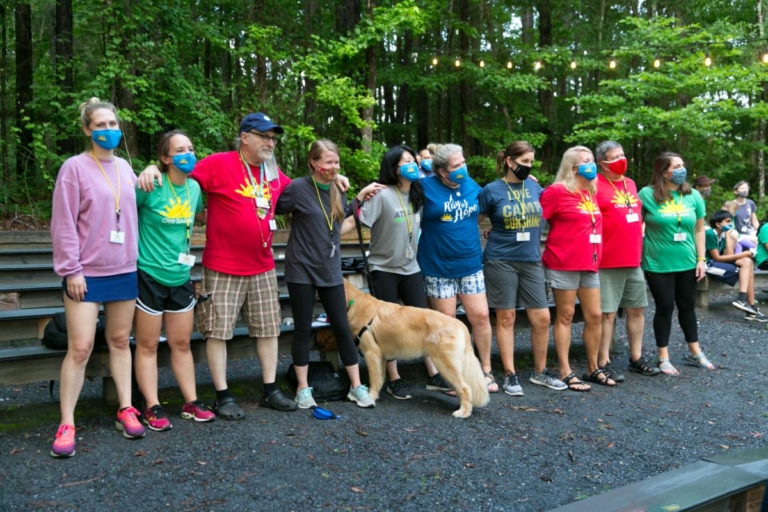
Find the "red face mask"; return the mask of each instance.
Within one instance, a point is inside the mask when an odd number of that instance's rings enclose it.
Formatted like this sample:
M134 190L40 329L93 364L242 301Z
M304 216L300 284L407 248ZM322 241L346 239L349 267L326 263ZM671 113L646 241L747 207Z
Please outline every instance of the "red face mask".
M316 170L317 174L325 180L330 182L334 180L338 173L338 170L333 168L325 168L321 167Z
M615 174L622 175L626 173L628 162L625 156L611 162L605 162L607 165L609 171Z

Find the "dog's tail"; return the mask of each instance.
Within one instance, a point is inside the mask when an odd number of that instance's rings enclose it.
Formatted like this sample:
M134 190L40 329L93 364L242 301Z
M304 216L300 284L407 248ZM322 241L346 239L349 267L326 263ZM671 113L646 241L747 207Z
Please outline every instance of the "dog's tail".
M474 354L469 331L467 327L463 324L463 328L465 339L465 344L462 373L464 379L471 389L471 402L474 407L482 407L488 404L490 399L487 387L480 363Z

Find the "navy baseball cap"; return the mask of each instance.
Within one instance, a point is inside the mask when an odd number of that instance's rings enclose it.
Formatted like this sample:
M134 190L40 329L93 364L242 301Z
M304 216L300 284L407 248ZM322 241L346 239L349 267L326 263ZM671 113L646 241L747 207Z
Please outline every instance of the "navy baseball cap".
M255 130L263 133L271 130L278 134L283 134L284 132L282 127L272 122L271 118L260 112L252 113L244 117L241 122L239 132L241 133L248 132L252 130Z

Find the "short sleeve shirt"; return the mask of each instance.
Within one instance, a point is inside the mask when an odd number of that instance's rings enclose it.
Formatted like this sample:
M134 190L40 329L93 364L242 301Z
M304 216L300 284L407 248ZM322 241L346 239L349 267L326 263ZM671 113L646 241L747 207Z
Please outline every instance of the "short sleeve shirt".
M138 268L150 275L156 281L168 287L180 286L190 279L190 267L178 262L179 254L188 252L188 234L191 239L194 216L203 209L200 186L195 180L187 179L185 185L174 185L166 175L164 186L155 188L153 192L145 192L137 188L136 199L138 212L139 242Z
M332 217L330 188L316 187L312 177L306 176L295 180L288 186L278 200L276 212L280 214L292 214L291 227L285 258L285 282L301 284L309 284L320 287L340 286L343 282L341 267L340 244L340 223ZM346 206L346 197L340 193L343 205ZM332 233L329 228L328 219L331 219Z
M768 251L765 246L766 243L768 243L768 224L763 224L765 225L761 226L758 232L758 243L757 250L755 258L756 262L756 266L758 266L765 261L768 260Z
M539 200L543 190L537 183L529 178L521 183L510 183L503 179L496 180L484 187L479 196L480 213L489 217L492 226L484 253L484 259L492 261L541 262L540 241L541 205ZM521 232L528 235L520 236Z
M611 182L602 174L598 174L597 200L602 214L603 222L602 253L600 268L636 268L640 266L642 247L642 204L639 199L635 181L625 177L617 182Z
M724 236L718 236L715 230L711 228L707 228L705 232L705 244L706 256L708 260L711 259L709 255L709 250L716 250L719 254L723 254L726 248L726 242Z
M734 216L735 229L737 229L739 233L743 235L748 233L755 228L752 226L752 216L757 210L755 202L749 199L747 199L744 205L739 205Z
M413 274L420 271L416 257L418 236L421 223L421 211L414 212L407 193L403 193L395 186L391 185L378 193L363 204L360 213L360 221L371 229L371 239L368 258L371 270L375 270L405 275Z
M697 219L703 218L705 214L705 204L698 191L692 190L690 194L682 195L676 191L671 192L672 198L659 204L654 200L652 187L648 186L640 190L639 197L643 205L643 219L645 223L645 234L643 246L642 265L643 270L658 273L668 273L695 269L697 258L694 233ZM684 234L684 240L674 241L677 233Z
M246 168L237 151L213 154L198 162L191 175L207 194L208 222L206 229L206 244L203 255L203 264L206 268L226 274L247 276L260 274L274 269L274 260L271 251L272 234L269 223L274 217L275 204L291 180L278 169L278 179L268 182L257 167L250 166ZM269 208L257 208L259 197L269 202Z
M437 176L421 179L425 200L421 222L422 233L419 240L418 263L423 274L428 276L448 278L461 278L479 272L483 266L478 224L479 207L478 196L481 189L470 177L456 189L448 187L442 183Z
M594 197L587 192L570 192L563 183L555 183L545 189L541 197L543 217L549 222L550 228L546 241L542 262L548 269L564 271L576 271L597 272L601 260L602 243L593 242L592 235L602 236L602 215Z

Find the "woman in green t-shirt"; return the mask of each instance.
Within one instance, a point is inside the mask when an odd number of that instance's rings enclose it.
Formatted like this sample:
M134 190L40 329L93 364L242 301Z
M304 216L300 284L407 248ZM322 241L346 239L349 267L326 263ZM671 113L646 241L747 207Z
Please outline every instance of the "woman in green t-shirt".
M189 255L193 221L205 223L206 217L203 207L200 187L196 181L186 178L195 166L196 158L191 141L183 132L176 130L162 135L158 145L158 158L161 170L167 174L165 186L155 188L152 192L136 191L139 224L138 297L136 305L135 328L137 347L135 359L135 370L138 384L147 404L142 419L153 431L171 430L172 426L159 402L157 385L157 350L162 326L165 325L165 335L171 350L171 366L184 398L181 417L199 422L212 421L216 416L207 406L197 399L193 356L190 350L190 339L193 328L195 297L195 290L190 278L190 271L195 262L195 255Z
M698 281L705 277L705 204L699 193L686 182L687 173L681 155L665 151L655 159L652 183L639 192L645 226L643 245L642 265L656 308L653 325L659 357L658 365L662 372L668 375L678 375L677 369L671 364L668 349L674 309L677 304L679 322L683 330L689 351L683 358L685 363L705 369L715 369L699 347L696 315L694 308Z

